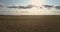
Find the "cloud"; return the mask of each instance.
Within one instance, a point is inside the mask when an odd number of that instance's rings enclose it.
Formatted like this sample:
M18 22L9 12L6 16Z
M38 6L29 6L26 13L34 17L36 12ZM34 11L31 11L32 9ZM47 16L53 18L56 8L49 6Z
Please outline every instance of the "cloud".
M28 5L26 6L19 6L19 9L29 9L35 6L31 5Z
M0 7L3 7L3 5L0 5Z
M12 6L7 6L7 8L15 8L19 9L17 8L22 9L29 9L36 6L32 5L30 5L24 6L14 6L10 5Z
M43 9L43 7L40 7L40 9Z
M52 8L54 6L52 5L42 5L46 8Z
M59 9L60 9L60 6L57 6L54 8Z
M7 8L19 8L16 6L7 6Z

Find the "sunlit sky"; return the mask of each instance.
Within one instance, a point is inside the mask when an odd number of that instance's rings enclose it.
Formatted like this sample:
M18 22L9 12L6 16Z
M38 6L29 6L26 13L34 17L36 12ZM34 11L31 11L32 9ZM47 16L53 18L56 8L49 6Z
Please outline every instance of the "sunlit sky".
M49 9L45 9L47 8L40 9L35 7L30 9L11 9L5 7L1 8L0 9L0 14L4 14L5 16L5 14L12 15L46 15L44 14L49 15L55 14L60 15L60 11L59 13L60 10L54 9L55 8ZM16 6L24 5L22 6L30 5L34 5L39 7L43 5L50 5L59 6L60 4L60 0L0 0L0 6L1 4L5 6L12 5L18 5Z

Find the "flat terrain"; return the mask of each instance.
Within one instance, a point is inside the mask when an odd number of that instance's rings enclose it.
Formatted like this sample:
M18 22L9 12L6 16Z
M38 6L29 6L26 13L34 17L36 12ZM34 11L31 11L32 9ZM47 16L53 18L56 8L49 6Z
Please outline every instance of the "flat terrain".
M0 32L60 32L60 16L56 15L58 16L53 15L53 16L40 15L36 15L38 16L34 15L30 16L32 15L27 15L23 16L25 15L18 16L14 16L4 15L6 16L2 15L0 17Z

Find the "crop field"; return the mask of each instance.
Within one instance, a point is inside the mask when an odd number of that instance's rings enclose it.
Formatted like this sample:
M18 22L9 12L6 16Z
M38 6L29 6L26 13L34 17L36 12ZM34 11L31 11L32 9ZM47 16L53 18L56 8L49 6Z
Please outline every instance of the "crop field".
M10 15L12 16L8 15L0 15L0 32L60 32L60 16L58 15L26 15L14 16Z

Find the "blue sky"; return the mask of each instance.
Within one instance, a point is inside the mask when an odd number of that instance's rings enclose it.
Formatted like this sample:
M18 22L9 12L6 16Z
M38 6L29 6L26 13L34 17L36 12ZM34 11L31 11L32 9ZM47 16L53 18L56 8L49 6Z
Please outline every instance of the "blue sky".
M24 5L30 2L32 0L0 0L0 3L2 3L6 5L10 5L11 3L11 5L18 4L24 4ZM54 5L60 5L60 0L43 0L45 4Z
M60 5L60 0L45 0L45 4L52 5Z
M20 4L25 4L29 2L29 0L0 0L0 3L7 5L11 5Z

